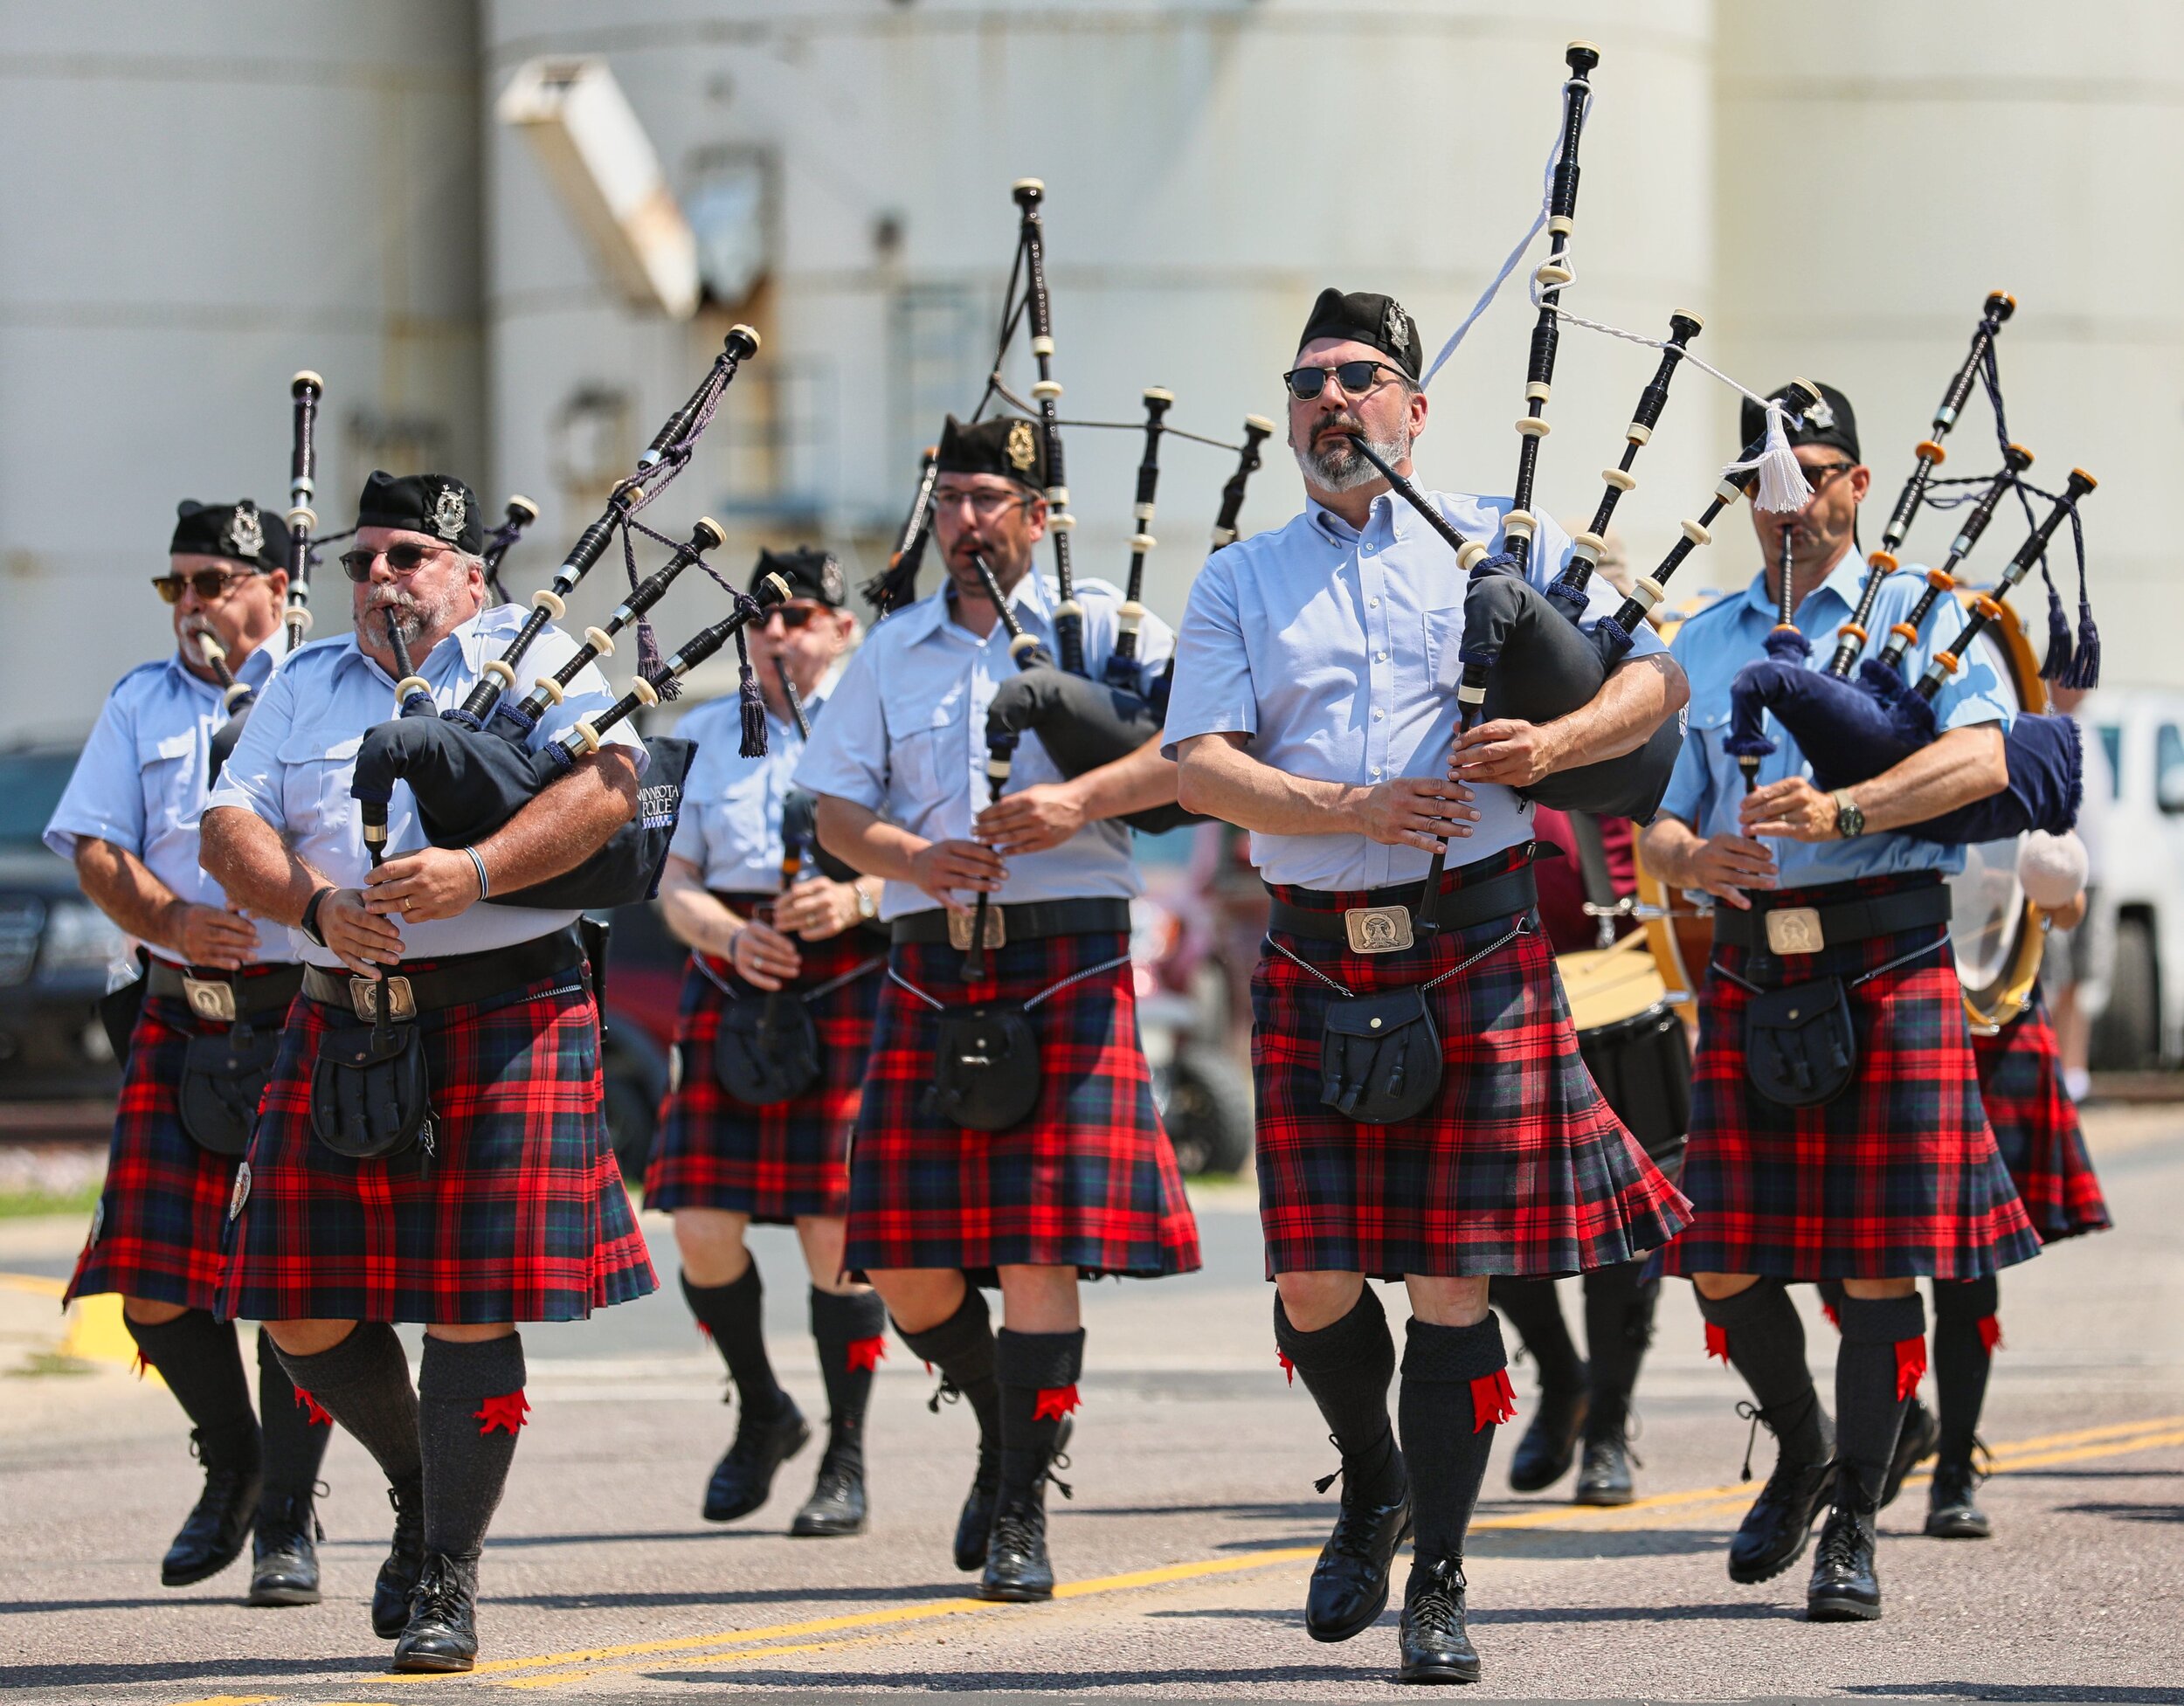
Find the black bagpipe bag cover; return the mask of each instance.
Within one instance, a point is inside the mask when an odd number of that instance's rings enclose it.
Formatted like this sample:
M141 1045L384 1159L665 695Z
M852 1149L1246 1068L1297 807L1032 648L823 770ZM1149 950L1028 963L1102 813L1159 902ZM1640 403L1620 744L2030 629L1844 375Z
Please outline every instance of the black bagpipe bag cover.
M1150 701L1134 692L1046 665L1033 665L1001 683L988 709L988 732L1034 733L1063 776L1073 778L1126 756L1161 734L1163 719ZM1174 805L1131 814L1125 821L1143 832L1158 833L1199 820Z

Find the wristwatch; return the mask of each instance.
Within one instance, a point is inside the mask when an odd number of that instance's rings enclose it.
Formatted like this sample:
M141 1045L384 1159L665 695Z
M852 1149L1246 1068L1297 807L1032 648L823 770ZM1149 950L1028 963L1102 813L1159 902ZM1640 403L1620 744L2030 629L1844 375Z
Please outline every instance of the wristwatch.
M1865 813L1853 800L1848 788L1835 791L1831 796L1837 806L1836 832L1839 838L1848 839L1862 835L1865 829Z
M878 904L876 899L859 884L852 884L857 898L859 918L864 922L876 921L878 915Z
M317 921L319 911L327 897L337 892L332 885L317 888L309 898L301 917L299 927L310 941L321 949L328 945Z

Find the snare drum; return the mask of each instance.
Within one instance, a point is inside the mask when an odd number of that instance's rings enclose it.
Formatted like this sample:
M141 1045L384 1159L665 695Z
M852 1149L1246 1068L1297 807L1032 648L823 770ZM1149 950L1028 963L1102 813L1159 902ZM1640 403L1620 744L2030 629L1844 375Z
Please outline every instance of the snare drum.
M1672 1178L1679 1167L1689 1123L1691 1056L1689 1038L1645 935L1632 935L1612 949L1562 954L1557 960L1585 1060L1607 1102L1653 1159Z

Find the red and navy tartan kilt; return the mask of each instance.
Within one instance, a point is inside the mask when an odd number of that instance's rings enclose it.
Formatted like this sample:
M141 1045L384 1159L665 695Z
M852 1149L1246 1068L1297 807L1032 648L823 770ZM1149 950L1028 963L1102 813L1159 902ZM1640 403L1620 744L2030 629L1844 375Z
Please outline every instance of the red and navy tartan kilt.
M1561 1275L1624 1262L1668 1240L1684 1223L1688 1205L1609 1109L1584 1064L1548 940L1534 911L1519 934L1427 995L1442 1043L1444 1077L1434 1105L1413 1120L1387 1126L1356 1123L1322 1102L1320 1060L1324 1015L1339 994L1273 946L1262 955L1252 980L1258 1181L1268 1274L1320 1269L1378 1276ZM1457 932L1437 932L1407 952L1364 957L1340 943L1283 934L1269 939L1358 997L1426 983L1490 947L1515 927L1505 916ZM1363 893L1326 895L1277 887L1282 900L1337 910L1369 903ZM1522 847L1450 880L1450 888L1516 867L1525 857Z
M945 1123L930 1108L938 1014L890 977L881 992L862 1103L852 1150L846 1266L853 1271L957 1267L983 1280L999 1265L1074 1266L1082 1274L1151 1277L1197 1270L1200 1263L1197 1230L1169 1141L1159 1122L1137 1024L1131 966L1124 963L1056 991L1026 1015L1040 1046L1043 1079L1038 1102L1021 1123L992 1133ZM948 1006L997 1000L1027 1000L1062 980L1129 952L1125 934L1095 932L1010 943L988 955L988 980L972 986L962 981L963 952L943 944L895 943L891 971Z
M218 1314L277 1322L308 1318L473 1324L571 1320L655 1290L657 1283L619 1176L602 1114L595 1005L575 969L493 1000L430 1012L418 1018L432 1087L435 1146L371 1161L342 1157L315 1141L309 1112L312 1065L322 1035L357 1023L347 1010L298 997L245 1160Z
M1798 1281L1925 1275L1950 1280L1974 1279L2036 1255L2040 1244L1998 1151L1984 1111L1953 953L1939 925L1868 938L1807 956L1773 957L1717 941L1701 995L1691 1125L1681 1183L1697 1211L1691 1226L1663 1254L1665 1273L1754 1274ZM1907 956L1916 956L1849 992L1858 1059L1851 1085L1828 1104L1795 1109L1760 1095L1746 1078L1744 1031L1750 995L1722 970L1770 988L1780 983L1840 975L1847 983ZM1865 879L1772 895L1771 905L1822 907L1894 892L1939 879L1922 874Z
M218 1297L226 1212L238 1159L207 1152L189 1137L179 1115L179 1090L188 1044L194 1036L225 1033L226 1026L197 1019L183 998L147 996L133 1031L102 1192L66 1297L112 1293L194 1309L211 1309ZM252 965L238 974L243 984L289 968ZM272 1012L259 1021L261 1029L279 1026L280 1016Z
M791 1224L802 1216L840 1217L849 1206L848 1155L884 974L887 945L867 929L854 929L823 942L798 943L803 968L791 991L808 991L849 974L867 960L881 964L809 1004L821 1049L822 1077L814 1089L784 1102L757 1107L736 1100L719 1083L714 1048L729 997L694 964L685 975L675 1039L680 1060L679 1081L663 1105L660 1134L645 1179L646 1206L657 1209L708 1208L742 1213L758 1223ZM707 965L743 1000L764 1001L764 994L743 981L724 961L708 957Z
M2112 1223L2086 1147L2076 1106L2063 1088L2059 1045L2043 1004L2035 992L2032 1005L1994 1035L1973 1035L1984 1106L2001 1153L2035 1232L2046 1242L2109 1228Z

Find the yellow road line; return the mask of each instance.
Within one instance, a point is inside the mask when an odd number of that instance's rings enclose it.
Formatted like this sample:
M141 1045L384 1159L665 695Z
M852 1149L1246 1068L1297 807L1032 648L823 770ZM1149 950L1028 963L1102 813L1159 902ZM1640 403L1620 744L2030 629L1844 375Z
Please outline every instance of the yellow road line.
M135 1364L136 1347L126 1327L121 1297L109 1293L79 1298L66 1309L65 1334L58 1348L60 1356L127 1367ZM0 1289L60 1300L66 1295L67 1282L52 1277L0 1271ZM146 1378L158 1381L156 1371L146 1369Z
M780 1656L834 1650L857 1642L846 1640L763 1647L742 1651L694 1656L669 1662L636 1662L542 1675L507 1678L494 1685L512 1689L542 1690L592 1680L606 1675L690 1668L702 1665L728 1664ZM866 1641L884 1639L880 1634L860 1638Z
M901 1626L970 1613L1009 1609L982 1599L963 1597L741 1631L591 1647L534 1657L487 1661L468 1674L473 1677L508 1678L499 1685L543 1688L604 1672L688 1668L670 1656L709 1662L861 1643L838 1640L791 1647L764 1644L852 1630L872 1632L862 1639L878 1639ZM2184 1444L2184 1416L2169 1416L2005 1442L1993 1454L1997 1474ZM1192 1561L1061 1585L1055 1599L1075 1599L1248 1571L1317 1558L1317 1546L1264 1549L1225 1558ZM1473 1522L1474 1530L1538 1529L1587 1520L1616 1522L1648 1510L1719 1503L1750 1496L1752 1485L1734 1484L1651 1495L1621 1507L1561 1506L1525 1510ZM456 1680L445 1675L390 1674L377 1681L404 1684ZM558 1676L511 1676L509 1673L563 1672ZM651 1664L613 1663L631 1659L651 1659Z
M66 1285L65 1281L49 1277L0 1271L0 1289L16 1290L59 1299L66 1295ZM188 1706L204 1706L204 1703L190 1703Z

